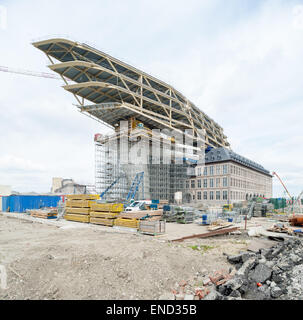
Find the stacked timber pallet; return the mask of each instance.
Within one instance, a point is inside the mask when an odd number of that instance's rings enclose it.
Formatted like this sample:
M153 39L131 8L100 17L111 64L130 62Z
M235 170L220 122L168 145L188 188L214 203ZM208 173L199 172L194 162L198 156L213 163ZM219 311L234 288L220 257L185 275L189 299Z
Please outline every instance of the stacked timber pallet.
M90 217L91 205L96 201L93 201L99 199L99 195L94 195L84 194L82 195L68 195L67 197L65 209L64 219L71 221L83 222L88 223L90 222Z
M35 210L28 210L28 211L32 217L47 219L53 219L57 217L57 209L39 209Z
M123 211L123 204L121 203L96 203L96 202L91 204L90 221L90 223L94 224L98 224L108 226L113 226L114 224L115 219L118 217L119 213Z

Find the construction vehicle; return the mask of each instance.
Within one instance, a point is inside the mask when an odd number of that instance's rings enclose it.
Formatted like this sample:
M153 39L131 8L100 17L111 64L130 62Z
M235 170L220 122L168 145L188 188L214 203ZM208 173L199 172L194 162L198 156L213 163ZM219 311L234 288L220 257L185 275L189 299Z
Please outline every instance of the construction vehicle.
M127 207L126 207L125 211L129 212L130 211L134 212L135 211L139 211L146 210L146 206L144 205L150 205L152 203L151 200L138 200L133 202Z

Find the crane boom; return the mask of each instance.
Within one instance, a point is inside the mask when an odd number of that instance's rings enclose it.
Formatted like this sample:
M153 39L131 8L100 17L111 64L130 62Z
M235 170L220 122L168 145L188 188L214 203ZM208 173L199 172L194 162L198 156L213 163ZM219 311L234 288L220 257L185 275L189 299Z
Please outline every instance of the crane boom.
M27 70L23 70L14 68L9 68L4 66L0 66L0 71L5 72L19 74L38 77L50 78L51 79L62 80L62 78L54 74L42 72L36 72Z
M273 172L273 176L274 174L279 180L287 193L291 200L292 200L292 196L291 196L283 182L279 176L276 172Z

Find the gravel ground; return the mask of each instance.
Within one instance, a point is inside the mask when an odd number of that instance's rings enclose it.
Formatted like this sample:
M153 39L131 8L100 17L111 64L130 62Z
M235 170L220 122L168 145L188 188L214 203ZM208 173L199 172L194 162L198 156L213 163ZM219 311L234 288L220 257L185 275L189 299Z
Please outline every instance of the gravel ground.
M196 285L200 283L205 275L212 274L215 270L229 269L230 265L222 253L234 254L246 249L250 240L245 236L221 236L205 239L200 239L177 243L172 243L148 236L142 235L108 232L103 228L61 228L18 219L0 215L0 265L5 267L7 275L7 289L0 288L0 299L108 299L158 299L172 290L181 280L190 281Z

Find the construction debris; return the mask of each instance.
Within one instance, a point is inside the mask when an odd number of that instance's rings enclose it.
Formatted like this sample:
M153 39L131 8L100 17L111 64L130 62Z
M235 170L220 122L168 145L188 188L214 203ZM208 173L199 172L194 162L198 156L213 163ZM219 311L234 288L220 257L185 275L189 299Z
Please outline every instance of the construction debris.
M33 210L28 210L29 214L33 217L47 219L52 219L57 218L57 209L55 208L47 209L46 207L45 209Z
M303 289L302 285L303 277L303 261L302 242L298 239L291 238L276 245L269 249L260 249L258 253L244 252L237 255L227 257L228 261L236 266L237 271L234 278L223 284L216 286L217 292L223 296L223 299L231 300L238 299L261 300L266 300L279 299L283 300L288 299L302 299Z
M211 223L211 224L208 228L208 230L213 231L221 229L232 226L233 224L234 223L227 222L221 219L219 219L215 221Z
M289 227L285 224L281 223L276 223L278 224L275 224L271 227L266 230L269 231L282 233L286 233L292 235L293 233L293 229Z
M237 228L239 227L232 227L234 228L222 229L213 231L201 234L191 235L193 236L184 237L179 239L171 240L174 242L179 242L190 239L197 238L204 238L211 237L217 235L225 234L233 232L239 229Z

